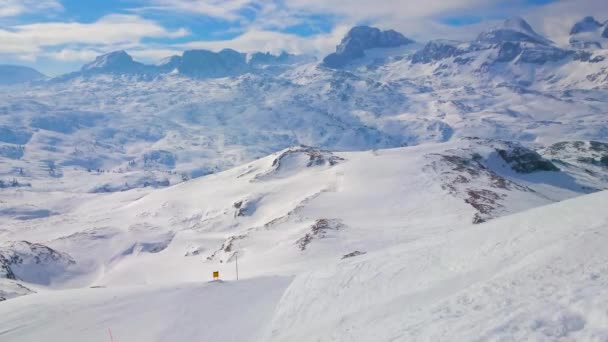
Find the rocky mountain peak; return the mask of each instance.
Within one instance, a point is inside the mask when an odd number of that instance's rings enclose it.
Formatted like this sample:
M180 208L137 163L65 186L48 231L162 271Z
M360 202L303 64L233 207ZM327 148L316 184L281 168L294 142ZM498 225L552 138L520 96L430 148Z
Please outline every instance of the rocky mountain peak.
M386 48L397 47L413 43L413 41L407 38L400 33L393 30L382 31L377 28L366 26L356 26L351 29L336 48L336 52L329 55L323 61L324 65L333 68L339 68L347 64L351 61L365 56L365 50L376 48Z
M595 18L591 16L586 16L588 17L585 17L581 20L575 23L570 32L570 35L573 35L584 32L593 32L600 28L602 24L596 20L595 19Z
M516 43L525 42L544 45L549 45L553 43L548 39L535 32L528 22L522 18L518 17L514 17L506 20L504 22L490 30L483 32L478 36L477 40L484 43L498 44L508 42L514 42Z
M125 70L139 64L140 63L135 62L131 56L126 52L121 50L108 53L97 57L94 61L83 66L82 69L83 71L97 69L108 69Z

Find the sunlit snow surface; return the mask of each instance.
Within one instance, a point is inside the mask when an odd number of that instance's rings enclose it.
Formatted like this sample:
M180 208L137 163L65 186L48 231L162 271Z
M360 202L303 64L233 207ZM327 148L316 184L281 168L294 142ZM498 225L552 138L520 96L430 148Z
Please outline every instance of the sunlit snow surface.
M54 201L27 191L6 192L18 209L21 202L42 207L52 203L55 215L28 220L4 217L2 241L36 241L62 254L51 265L66 267L49 281L35 278L20 283L35 293L0 303L0 336L10 341L65 340L108 341L108 327L117 340L164 341L168 340L303 341L474 340L510 339L567 340L602 340L608 337L606 327L607 284L605 277L608 254L606 250L608 217L606 192L586 194L607 187L603 177L588 178L574 169L563 171L539 171L528 174L515 172L495 151L512 145L496 141L468 140L378 151L335 153L304 147L291 148L233 169L161 190L137 190L107 194L50 193ZM473 204L490 205L488 223L472 225L479 211ZM208 282L216 269L224 282ZM235 281L237 252L240 281ZM493 201L474 202L485 196Z

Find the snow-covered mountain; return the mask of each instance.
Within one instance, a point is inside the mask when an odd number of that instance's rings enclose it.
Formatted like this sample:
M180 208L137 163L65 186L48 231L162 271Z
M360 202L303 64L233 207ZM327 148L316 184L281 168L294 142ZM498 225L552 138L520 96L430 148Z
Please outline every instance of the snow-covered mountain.
M0 336L12 341L63 340L107 340L110 333L118 340L348 341L455 340L603 340L608 336L601 311L606 305L606 215L608 174L608 50L583 46L561 47L539 34L525 20L515 17L469 41L436 40L417 44L396 31L355 26L323 62L303 55L194 50L168 57L156 65L142 64L123 51L102 55L72 74L0 89ZM573 35L595 30L586 18ZM220 271L222 281L207 283L213 271ZM235 283L237 259L240 280Z
M506 20L500 25L490 30L483 32L478 36L477 41L482 42L496 44L501 44L506 42L523 43L529 43L545 45L553 44L550 40L536 33L530 25L522 18L518 17L514 17Z
M47 77L36 70L32 68L22 66L12 65L0 65L0 86L14 85L19 84L45 79Z
M88 339L110 328L116 337L148 340L203 338L240 338L242 340L303 340L305 335L327 341L331 337L341 340L357 335L357 340L415 339L435 335L438 340L479 333L500 336L504 331L493 327L506 324L524 335L552 336L555 330L571 325L552 315L552 307L559 307L559 314L568 315L575 308L566 303L574 299L601 307L605 285L600 275L607 260L604 247L606 193L584 195L608 187L607 169L593 176L559 168L557 159L552 161L516 143L472 139L377 151L334 153L304 146L290 148L219 174L207 176L159 191L138 190L103 195L55 193L52 202L33 193L7 189L2 195L12 198L12 216L2 216L2 241L11 241L0 249L0 256L20 255L24 262L6 263L14 276L4 279L2 291L15 295L15 287L38 294L10 300L0 305L0 327L12 341L30 341L45 335L47 338ZM208 330L193 327L183 318L213 316L215 324L236 324L246 330L247 336L218 327ZM156 322L174 310L186 310L194 315L163 323L157 329L141 329L137 322ZM597 327L590 323L564 333L571 337L594 336ZM48 315L31 316L33 307L48 313L69 306L68 314L51 322ZM55 214L28 220L18 216L35 208ZM45 277L23 277L42 265L50 265ZM577 310L577 321L593 322L593 311ZM528 318L535 311L544 329L528 328ZM210 278L212 271L219 271L224 283L200 284ZM567 143L551 148L566 156L573 152ZM556 298L540 296L548 285L556 286ZM466 310L466 315L445 316L442 310ZM543 208L555 202L583 195L582 198ZM73 322L75 328L58 328L64 320ZM237 256L241 281L234 283ZM298 317L303 325L287 323L288 317ZM227 299L244 300L246 310ZM500 312L517 312L515 321ZM422 330L416 328L421 322L432 321ZM455 329L454 325L467 324L467 329ZM32 326L22 326L27 316ZM250 330L248 320L257 322Z
M267 71L269 66L291 66L316 61L310 57L283 53L279 55L273 55L269 53L254 53L249 56L231 49L224 49L218 52L207 50L187 50L180 56L171 56L164 59L157 65L147 65L136 61L126 51L116 51L97 57L93 62L85 64L80 71L57 77L50 82L59 83L85 77L89 78L99 75L127 76L140 80L150 80L158 76L168 74L176 74L195 79L201 79L233 77L252 72L260 72Z
M592 16L588 16L574 24L570 32L570 43L573 47L587 49L596 49L606 48L608 43L608 21L604 22L603 24L599 22Z
M538 147L569 140L605 141L608 137L606 91L608 83L608 54L607 50L564 49L539 36L523 19L512 19L468 42L438 40L419 45L395 32L360 26L351 30L339 46L338 51L365 53L335 70L304 56L239 53L233 50L214 52L202 50L187 51L181 56L171 56L158 65L143 65L123 51L101 56L78 72L46 82L38 82L16 92L9 88L0 91L0 133L0 181L24 188L94 192L117 191L146 186L160 187L229 168L291 146L301 144L342 151L406 146L472 136L518 141Z
M364 57L366 50L382 48L393 48L415 43L401 34L393 30L382 31L377 28L366 26L358 26L351 29L336 48L336 52L325 57L322 64L331 68L339 68L344 66L353 61Z

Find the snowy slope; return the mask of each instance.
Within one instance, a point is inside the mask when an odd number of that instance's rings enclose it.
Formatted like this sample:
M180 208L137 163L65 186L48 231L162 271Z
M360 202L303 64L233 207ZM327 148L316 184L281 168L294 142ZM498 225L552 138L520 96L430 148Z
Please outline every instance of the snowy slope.
M608 203L608 193L604 192L495 220L488 224L424 238L380 252L330 264L308 274L296 277L279 304L269 334L264 340L288 341L294 340L341 341L519 341L524 340L547 341L602 341L608 338L607 318L605 308L608 303L608 282L606 277L608 254L604 247L608 237L608 216L603 209Z
M605 307L608 303L608 284L604 276L608 259L606 250L608 215L603 209L608 203L608 193L602 192L494 220L478 226L451 230L450 220L440 232L431 230L408 241L397 241L381 250L345 259L336 258L309 263L307 271L297 273L294 278L279 277L250 279L224 283L187 283L172 278L173 285L153 285L50 291L10 300L0 305L0 336L11 341L36 341L40 339L104 341L109 339L109 328L116 340L163 341L167 340L304 341L374 341L429 340L437 341L518 340L603 340L607 338Z
M39 196L36 192L6 189L2 194L0 238L8 243L0 249L0 256L8 261L17 253L24 260L43 260L43 273L39 269L41 262L2 262L24 286L34 290L102 285L160 284L178 280L195 281L205 279L212 270L218 269L232 277L237 252L242 266L242 276L248 277L270 274L289 275L310 269L311 265L341 258L346 255L384 250L388 246L413 240L425 235L458 229L521 211L608 188L607 170L601 169L593 176L566 168L562 171L551 162L532 151L508 142L466 139L453 142L365 152L334 153L307 147L294 147L239 167L160 190L138 190L106 194L83 194L52 192Z

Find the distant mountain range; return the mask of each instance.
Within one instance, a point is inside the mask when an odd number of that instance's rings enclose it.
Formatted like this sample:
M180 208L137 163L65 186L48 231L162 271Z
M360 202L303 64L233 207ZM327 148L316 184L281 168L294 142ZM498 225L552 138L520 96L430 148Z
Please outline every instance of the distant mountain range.
M499 55L496 60L502 62L512 61L519 56L529 62L540 64L551 61L562 60L569 57L587 58L588 53L576 52L582 50L602 49L608 42L608 22L601 23L589 15L573 25L570 34L570 48L560 47L550 40L539 34L522 18L513 18L505 20L501 25L479 34L477 38L470 42L459 42L440 40L429 41L411 57L414 63L427 63L445 58L454 57L471 52L499 48ZM243 53L230 49L225 49L218 52L206 50L187 50L180 56L169 56L157 65L148 65L135 61L126 51L115 51L98 57L93 61L84 65L80 71L56 77L52 81L63 81L78 77L104 74L117 75L135 75L145 77L152 77L163 74L175 73L194 78L216 78L236 76L253 72L273 70L283 71L288 67L315 62L315 57L284 53L277 55L259 52L250 54ZM384 31L368 26L358 26L351 29L336 48L335 52L324 57L321 64L329 68L339 69L365 57L367 51L403 47L416 43L402 34L393 30ZM16 66L0 66L0 84L7 85L47 79L46 77L34 69ZM467 43L466 47L461 44Z
M22 66L12 65L0 65L0 85L11 85L29 82L33 81L42 80L46 78L46 76L36 70L32 68Z
M312 57L292 54L244 53L229 49L219 51L189 50L178 56L170 56L155 65L138 62L125 51L112 52L98 57L75 72L49 79L30 69L4 68L5 76L11 70L24 70L18 90L6 85L0 89L0 160L8 166L0 171L0 186L46 188L92 192L111 192L143 187L163 187L195 177L217 172L291 146L302 144L331 150L351 151L397 147L447 141L470 136L520 142L536 148L559 141L608 141L608 49L596 44L561 46L539 34L522 18L511 18L468 41L433 40L425 43L416 42L395 31L363 26L352 27L333 52L320 61ZM600 37L605 25L592 18L586 18L572 27L572 37L579 39L587 33ZM6 84L14 78L0 77ZM65 183L56 180L69 178L74 180Z

